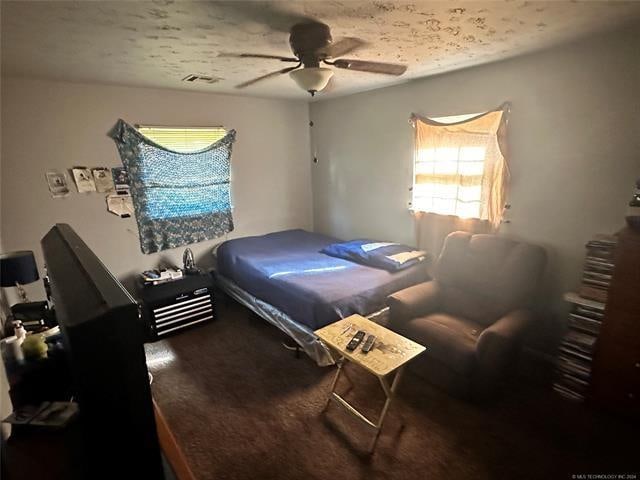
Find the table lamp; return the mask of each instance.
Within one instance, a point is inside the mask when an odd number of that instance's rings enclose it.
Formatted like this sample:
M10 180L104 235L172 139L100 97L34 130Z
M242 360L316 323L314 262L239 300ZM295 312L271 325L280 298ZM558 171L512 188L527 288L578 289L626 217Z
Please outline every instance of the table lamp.
M31 251L18 251L0 254L0 285L3 287L17 287L19 295L23 302L29 302L26 292L21 285L32 283L38 280L39 276L33 252Z

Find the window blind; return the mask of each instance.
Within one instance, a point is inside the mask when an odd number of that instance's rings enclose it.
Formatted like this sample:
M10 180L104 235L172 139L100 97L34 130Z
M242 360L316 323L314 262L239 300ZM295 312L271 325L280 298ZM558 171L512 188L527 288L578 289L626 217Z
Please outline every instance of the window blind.
M140 125L137 130L147 138L167 149L178 152L185 153L199 151L208 147L225 136L227 132L223 127L181 127L159 126L150 126Z

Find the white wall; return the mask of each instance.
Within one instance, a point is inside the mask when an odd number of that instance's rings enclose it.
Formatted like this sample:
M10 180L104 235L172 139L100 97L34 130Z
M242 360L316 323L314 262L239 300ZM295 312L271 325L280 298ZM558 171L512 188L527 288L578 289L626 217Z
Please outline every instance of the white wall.
M50 169L67 169L75 165L98 166L121 166L115 143L105 135L119 117L131 123L195 126L220 125L238 130L232 158L232 182L235 230L228 237L243 236L290 228L312 228L308 116L308 108L305 102L252 98L176 91L3 78L2 85L2 159L1 224L2 244L7 250L28 249L36 251L39 267L43 266L39 240L56 223L69 223L115 275L125 279L166 259L181 264L183 247L145 256L140 251L135 219L121 219L107 212L104 194L73 194L63 199L51 199L45 179L45 172ZM211 247L222 239L191 245L197 259L207 264Z
M502 226L502 233L546 246L550 256L543 297L555 314L544 332L557 334L564 321L561 293L579 285L585 242L596 232L614 232L624 225L625 204L630 200L634 180L640 176L640 66L637 53L640 49L640 29L599 36L543 52L351 96L313 103L310 110L312 129L312 154L316 153L319 163L312 166L315 230L343 238L368 237L414 243L413 223L407 209L412 171L412 130L407 121L411 112L435 117L484 111L507 101L513 103L509 129L512 181L508 202L513 205L509 217L512 223Z

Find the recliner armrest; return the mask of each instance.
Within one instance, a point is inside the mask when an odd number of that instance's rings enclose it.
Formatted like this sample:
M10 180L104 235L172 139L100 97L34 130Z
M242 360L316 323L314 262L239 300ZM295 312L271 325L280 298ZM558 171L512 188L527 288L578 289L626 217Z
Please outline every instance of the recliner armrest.
M395 293L387 297L387 304L390 308L390 321L393 322L405 320L429 314L435 311L439 308L439 287L436 281L429 281L406 288Z
M519 348L523 338L529 329L533 322L533 314L528 310L521 309L510 312L501 318L482 332L478 339L476 351L480 367L488 374L488 370L493 370L496 374L508 365L512 358L512 354Z

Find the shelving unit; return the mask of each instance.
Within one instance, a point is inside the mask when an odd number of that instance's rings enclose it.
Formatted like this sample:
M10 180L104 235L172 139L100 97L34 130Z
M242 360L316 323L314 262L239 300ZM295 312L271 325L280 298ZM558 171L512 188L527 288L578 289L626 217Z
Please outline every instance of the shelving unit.
M627 228L618 233L618 243L616 248L615 269L609 290L602 329L600 333L594 359L593 384L590 395L597 405L638 420L640 416L640 232Z

